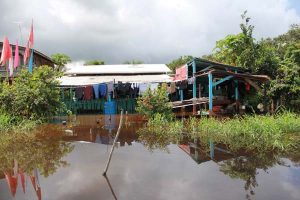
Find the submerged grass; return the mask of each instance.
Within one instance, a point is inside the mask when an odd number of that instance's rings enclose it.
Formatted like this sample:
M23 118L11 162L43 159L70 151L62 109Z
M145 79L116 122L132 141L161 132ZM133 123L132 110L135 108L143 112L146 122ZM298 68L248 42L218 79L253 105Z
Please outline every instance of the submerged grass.
M220 143L227 144L231 150L236 150L243 148L247 150L285 150L293 148L300 140L300 117L296 114L288 112L285 112L280 114L272 116L268 115L261 116L259 115L236 117L229 119L223 119L223 120L211 118L199 119L191 118L187 124L188 133L193 138L199 138L204 141L212 138L215 142Z
M4 112L0 111L0 134L6 133L17 132L23 132L30 131L37 127L37 125L41 123L41 122L35 120L23 119L13 116L10 115Z
M186 121L170 121L159 114L149 120L145 128L139 130L138 132L140 141L151 150L157 148L162 149L166 149L166 146L171 143L179 143L182 138L186 136L193 139L199 139L204 144L208 144L209 140L215 143L225 144L232 152L241 150L242 149L248 151L272 151L276 150L283 151L299 149L300 145L300 116L294 113L289 112L286 112L275 115L255 115L237 116L233 118L220 119L212 118L205 118L199 119L195 118L191 118Z
M182 139L182 137L183 123L179 121L169 121L165 116L160 114L156 114L153 118L150 118L145 127L138 130L139 139L143 145L147 147L150 150L159 149L168 151L167 146L168 145L172 143L179 143Z

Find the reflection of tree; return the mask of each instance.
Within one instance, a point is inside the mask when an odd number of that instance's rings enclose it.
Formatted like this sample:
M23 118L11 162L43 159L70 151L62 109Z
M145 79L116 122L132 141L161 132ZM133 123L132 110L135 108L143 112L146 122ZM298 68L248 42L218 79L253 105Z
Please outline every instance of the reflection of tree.
M254 188L258 186L257 179L256 181L256 176L259 172L257 171L260 170L268 171L266 170L276 164L278 164L282 165L283 163L280 159L278 153L273 153L269 152L267 153L262 153L254 154L250 156L241 156L230 159L225 161L220 164L220 171L229 176L232 178L236 178L241 179L245 181L245 185L244 187L247 192L246 197L247 199L251 199L251 195L255 195Z
M162 124L150 124L148 123L146 127L142 128L137 131L138 135L138 140L146 147L151 151L158 149L169 152L167 146L170 144L177 144L182 138L182 134L180 130L182 129L176 127L179 125L175 124L176 123L169 125L171 124L166 123Z
M26 173L31 174L33 170L37 168L42 175L46 177L55 172L58 168L63 167L67 165L66 161L62 160L63 156L72 151L73 147L70 143L64 142L62 140L63 133L59 130L52 126L47 126L45 127L41 127L37 130L31 133L1 133L0 138L0 171L4 172L9 171L13 169L15 159L18 163L18 167L22 172Z
M297 144L297 145L294 149L290 150L287 152L283 154L283 156L289 159L293 162L294 166L300 167L300 144Z

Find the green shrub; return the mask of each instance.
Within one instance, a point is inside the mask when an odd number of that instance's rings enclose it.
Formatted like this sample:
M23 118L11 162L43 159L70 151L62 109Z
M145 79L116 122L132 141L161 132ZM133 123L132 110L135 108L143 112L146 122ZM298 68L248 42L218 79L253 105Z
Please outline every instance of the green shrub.
M60 91L58 87L57 87L59 83L56 78L60 76L60 73L47 66L42 66L34 69L33 73L29 73L26 69L23 69L14 80L12 85L7 84L7 82L3 82L0 87L0 109L1 109L11 116L15 118L35 120L45 121L50 117L56 114L58 110L60 110L65 106L60 100Z
M167 94L167 90L166 86L162 85L153 91L151 91L149 87L142 97L138 98L137 105L137 112L149 118L153 118L157 113L163 114L166 119L171 120L173 116L172 109L172 107L169 101Z

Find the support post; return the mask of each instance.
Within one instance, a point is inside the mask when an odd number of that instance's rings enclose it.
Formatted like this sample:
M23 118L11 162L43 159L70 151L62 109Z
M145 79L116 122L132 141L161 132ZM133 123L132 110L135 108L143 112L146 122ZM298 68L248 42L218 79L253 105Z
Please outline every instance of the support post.
M196 84L196 78L193 84L193 98L196 98L196 93L197 89ZM192 68L193 76L193 78L196 72L196 64L195 59L192 64Z
M179 91L180 96L180 100L183 101L184 100L183 91L181 88Z
M202 96L201 89L201 84L199 84L199 98L203 97Z
M218 81L213 83L213 87L216 87L217 85L222 83L226 81L231 79L233 76L229 75L231 76L228 76Z
M123 122L123 110L122 108L121 113L119 125L116 136L114 139L114 140L109 156L106 166L106 167L103 173L103 176L106 176L107 171L111 160L115 145L119 136L120 132Z
M211 72L208 73L209 89L209 113L212 114L213 102L213 77Z
M239 97L238 84L238 80L236 80L234 81L235 85L235 94L236 106L236 110L239 114ZM234 72L237 73L237 71Z
M194 99L198 98L196 97L197 91L196 79L195 78L193 85L193 99ZM196 64L195 59L192 63L192 67L193 77L195 76L196 70ZM193 104L193 113L195 116L196 112L196 106L197 105Z

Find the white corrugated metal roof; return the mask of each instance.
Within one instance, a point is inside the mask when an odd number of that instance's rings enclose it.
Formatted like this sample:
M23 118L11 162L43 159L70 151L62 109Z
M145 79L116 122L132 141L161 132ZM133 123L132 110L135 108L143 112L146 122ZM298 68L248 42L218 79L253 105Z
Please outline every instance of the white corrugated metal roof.
M159 73L164 74L172 71L164 64L124 64L122 65L93 65L83 66L85 65L79 66L73 66L69 65L67 66L68 68L66 72L65 73L66 75L75 74L79 75L82 74L134 74L150 74Z
M113 81L118 82L118 81L136 83L149 83L154 82L152 83L159 82L172 82L172 78L167 75L163 74L161 75L136 75L116 76L64 76L59 79L61 87L62 86L71 86L86 85L90 85L100 83L105 83Z

